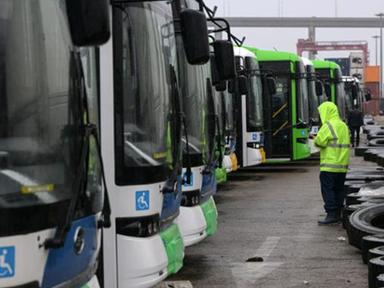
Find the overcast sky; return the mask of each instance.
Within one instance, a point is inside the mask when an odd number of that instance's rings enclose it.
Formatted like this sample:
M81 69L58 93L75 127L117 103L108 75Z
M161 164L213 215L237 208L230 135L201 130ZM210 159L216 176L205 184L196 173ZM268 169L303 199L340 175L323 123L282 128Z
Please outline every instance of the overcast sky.
M371 17L380 12L384 12L384 0L276 0L205 0L205 3L211 7L218 6L217 16L273 17L310 17L314 16L321 17ZM308 38L308 29L284 28L279 29L273 28L234 28L232 32L240 38L243 36L247 37L246 44L265 49L273 49L289 51L296 53L296 43L298 38ZM370 56L371 64L375 64L375 41L371 36L379 34L379 29L321 29L317 28L316 33L317 41L354 40L365 40L369 42ZM350 52L337 51L339 52L323 52L319 53L319 58L330 57L346 57Z

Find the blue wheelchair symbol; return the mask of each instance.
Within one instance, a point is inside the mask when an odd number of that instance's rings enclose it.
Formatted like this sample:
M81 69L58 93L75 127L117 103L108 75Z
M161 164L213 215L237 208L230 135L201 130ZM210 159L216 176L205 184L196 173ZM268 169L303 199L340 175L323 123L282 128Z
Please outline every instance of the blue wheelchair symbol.
M14 245L9 247L0 247L0 278L4 278L13 277L15 274L15 249Z
M138 211L149 210L150 208L150 202L149 195L149 191L137 191L136 194L136 210Z
M252 133L252 140L257 141L258 139L258 137L257 133Z
M187 175L186 171L183 175L183 186L186 187L192 187L193 185L193 173L191 173L190 179L190 183L187 183Z

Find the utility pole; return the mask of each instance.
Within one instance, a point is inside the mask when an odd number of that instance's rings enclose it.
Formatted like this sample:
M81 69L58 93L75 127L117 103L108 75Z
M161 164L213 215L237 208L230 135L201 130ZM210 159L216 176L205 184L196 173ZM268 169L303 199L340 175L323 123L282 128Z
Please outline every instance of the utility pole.
M316 28L312 25L308 27L308 40L313 43L317 42L316 41ZM310 51L309 54L308 58L311 60L314 60L316 57L317 51Z
M378 40L380 37L379 35L375 35L371 37L374 39L375 39L375 64L377 67L378 63Z
M383 90L383 56L383 21L384 13L382 12L375 15L376 16L380 18L380 85L379 90L380 108L382 111L384 110L383 93L382 94Z

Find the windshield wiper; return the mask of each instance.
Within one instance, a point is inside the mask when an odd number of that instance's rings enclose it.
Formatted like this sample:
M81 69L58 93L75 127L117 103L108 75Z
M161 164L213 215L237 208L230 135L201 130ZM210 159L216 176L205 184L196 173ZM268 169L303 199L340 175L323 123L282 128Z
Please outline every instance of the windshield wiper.
M215 113L215 107L212 90L212 86L209 78L207 78L206 81L206 90L208 102L208 134L211 139L207 141L209 141L209 145L208 149L210 154L209 157L209 162L205 169L204 169L203 173L207 174L211 173L211 167L215 165L215 150L214 148L215 144L214 140L216 136L216 124L217 116ZM217 147L220 148L221 151L221 147Z
M105 176L100 144L98 136L98 129L96 125L89 122L89 114L86 91L84 81L84 76L79 52L71 52L71 61L73 61L74 69L74 86L79 87L77 90L78 95L73 95L73 97L80 97L81 102L79 102L81 107L80 112L80 119L82 141L80 158L77 167L75 177L72 187L72 194L69 203L67 212L62 223L59 224L53 238L46 239L43 246L47 249L55 249L63 247L65 243L65 239L67 234L70 229L76 213L76 209L80 196L84 196L84 192L87 188L88 172L88 159L90 147L90 138L93 137L95 141L97 153L99 160L101 173L102 183L104 187L104 203L102 211L103 219L98 223L98 227L102 227L107 228L111 226L111 222L110 218L111 212Z
M173 139L172 147L173 155L172 172L170 176L167 180L163 188L163 193L174 193L177 191L176 186L177 181L182 169L180 154L181 127L182 123L186 124L184 115L181 111L180 94L177 85L177 79L175 70L173 65L169 65L170 69L171 86L172 106L172 115L171 121L172 141ZM189 164L189 171L191 173L191 169ZM191 178L191 174L189 175L189 179ZM188 146L188 140L187 144Z

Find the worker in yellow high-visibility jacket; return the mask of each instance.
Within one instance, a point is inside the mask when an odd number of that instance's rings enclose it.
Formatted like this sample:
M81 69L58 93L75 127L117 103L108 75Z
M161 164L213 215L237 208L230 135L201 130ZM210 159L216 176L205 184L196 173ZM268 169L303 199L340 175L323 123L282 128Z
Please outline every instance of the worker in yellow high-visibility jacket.
M350 133L348 127L340 118L337 106L331 102L323 102L318 108L322 124L322 126L318 132L314 142L317 147L320 148L320 174L321 190L324 202L324 207L327 214L324 220L318 221L319 224L324 225L339 222L341 217L341 211L344 204L344 183L349 164L350 152Z

